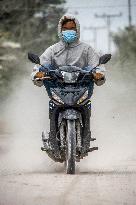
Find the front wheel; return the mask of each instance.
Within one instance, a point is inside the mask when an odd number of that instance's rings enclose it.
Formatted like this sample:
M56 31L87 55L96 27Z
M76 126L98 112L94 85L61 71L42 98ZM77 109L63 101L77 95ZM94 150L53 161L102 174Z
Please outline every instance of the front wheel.
M75 167L76 151L76 133L75 124L75 120L67 120L66 136L66 164L65 162L66 166L66 173L69 174L75 174Z

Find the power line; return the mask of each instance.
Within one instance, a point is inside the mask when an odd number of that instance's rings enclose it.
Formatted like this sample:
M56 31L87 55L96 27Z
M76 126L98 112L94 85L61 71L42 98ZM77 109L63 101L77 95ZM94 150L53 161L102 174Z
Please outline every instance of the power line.
M125 7L126 7L127 9L128 5L104 5L102 6L81 6L83 7L79 6L68 6L64 7L67 8L70 9L68 8L77 9L84 9L97 8L112 8ZM133 4L134 8L136 5L136 4Z
M108 51L110 54L111 50L111 20L112 18L121 17L122 15L122 13L116 14L105 14L105 13L101 15L95 14L96 19L97 18L101 18L106 19L107 26L108 32Z
M97 8L95 9L100 8L113 8L126 7L127 9L128 5L112 5L106 6L108 5L104 5L102 6L82 6L84 7L78 6L80 7L76 6L78 7L74 6L67 6L65 7L64 5L64 8L67 9L90 9L91 7L91 9L95 8L93 9ZM37 8L39 9L35 8L29 8L31 7L27 8L12 8L12 10L32 10L41 11L45 11L45 9L41 9ZM4 8L0 8L0 10L5 10L5 11L8 9ZM133 7L136 7L136 4L133 4ZM56 7L55 4L54 7ZM63 7L63 6L61 7L62 9ZM129 1L131 0L127 0Z
M69 8L72 9L70 8L75 9L83 9L98 8L111 8L126 7L127 9L128 5L104 5L102 6L64 6L64 8L69 9ZM11 10L34 10L43 11L46 9L32 8L28 7L30 8L23 7L25 8L14 8ZM5 8L0 8L0 10L8 10ZM133 7L136 7L136 4L133 4ZM55 5L51 6L54 7L58 7ZM63 9L63 4L62 7ZM127 0L129 1L131 0Z

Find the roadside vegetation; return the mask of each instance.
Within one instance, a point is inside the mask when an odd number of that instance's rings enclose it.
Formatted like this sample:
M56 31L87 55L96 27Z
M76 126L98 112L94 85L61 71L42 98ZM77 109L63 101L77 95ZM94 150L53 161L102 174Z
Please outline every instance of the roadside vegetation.
M132 77L136 76L136 27L134 26L130 26L132 27L127 27L122 30L121 30L117 33L113 35L113 39L115 44L117 48L117 51L115 57L114 63L117 62L118 62L121 73L125 75L125 73L128 77L132 76Z
M0 102L6 99L7 95L8 97L12 91L12 85L15 80L19 78L19 76L25 75L27 71L25 67L27 63L27 55L28 51L33 51L39 55L50 45L57 41L57 35L56 31L59 18L64 14L63 4L65 0L30 0L24 1L12 0L12 2L9 0L0 0L0 19L1 23L0 28Z

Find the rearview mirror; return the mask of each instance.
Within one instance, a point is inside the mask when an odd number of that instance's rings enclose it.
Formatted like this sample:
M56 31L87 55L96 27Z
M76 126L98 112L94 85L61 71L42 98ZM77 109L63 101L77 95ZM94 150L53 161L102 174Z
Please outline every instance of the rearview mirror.
M38 57L39 56L31 53L28 53L28 58L31 62L36 64L40 64L40 58Z
M111 54L106 54L102 56L101 56L99 60L99 65L102 64L106 64L111 58Z

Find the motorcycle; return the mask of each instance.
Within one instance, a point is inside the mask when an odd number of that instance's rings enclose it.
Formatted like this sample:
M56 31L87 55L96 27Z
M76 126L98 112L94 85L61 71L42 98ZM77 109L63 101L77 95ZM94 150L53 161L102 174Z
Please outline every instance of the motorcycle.
M41 78L37 78L34 80L40 81L42 80L46 88L50 100L49 105L50 131L48 138L46 137L43 131L42 134L43 147L41 147L41 150L46 152L50 158L56 162L60 162L65 164L65 169L67 174L75 174L75 170L76 162L78 162L86 156L88 156L88 153L98 149L98 147L90 147L90 142L97 139L91 137L90 126L91 104L90 99L93 93L94 83L93 75L92 74L96 67L102 64L106 64L111 58L111 54L106 54L100 57L98 65L90 71L84 70L78 67L74 66L63 66L58 69L50 69L46 67L40 63L40 58L36 55L28 52L28 58L32 63L39 64L45 71L45 76Z

